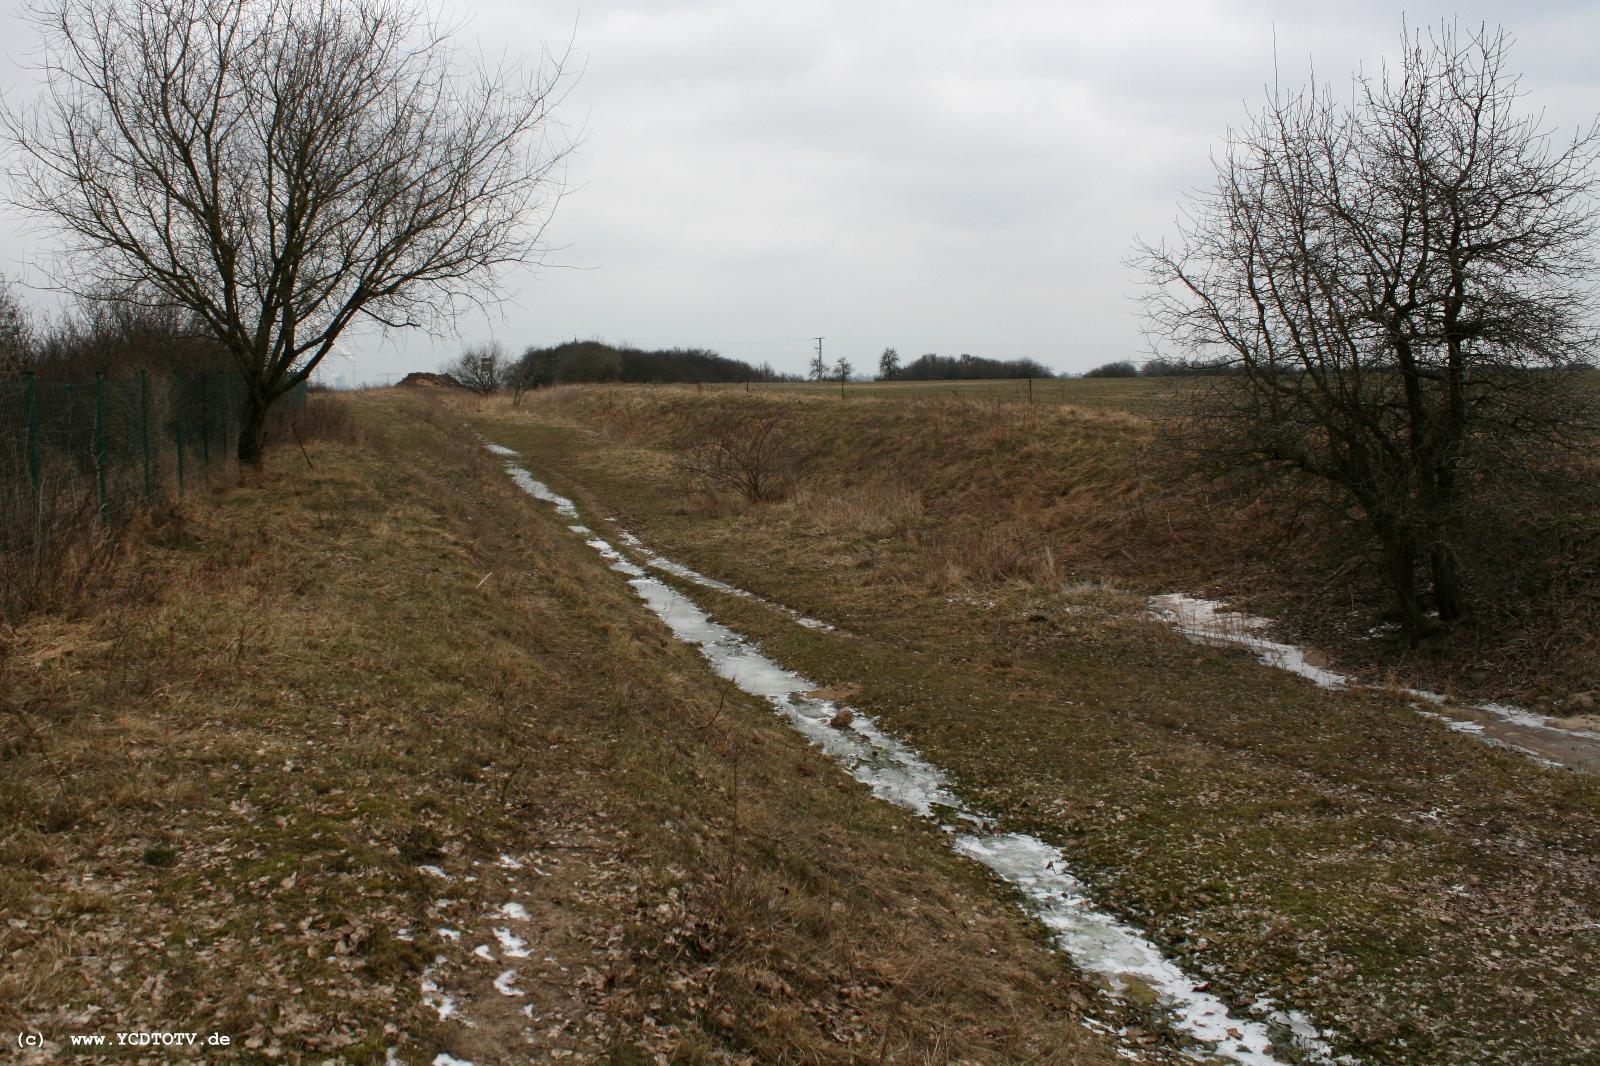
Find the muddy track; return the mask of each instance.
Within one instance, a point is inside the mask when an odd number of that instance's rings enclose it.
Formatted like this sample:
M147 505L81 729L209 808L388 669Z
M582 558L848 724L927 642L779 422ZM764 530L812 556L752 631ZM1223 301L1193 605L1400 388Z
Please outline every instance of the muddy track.
M1138 931L1096 908L1062 850L1026 833L994 831L996 820L953 793L943 772L859 710L822 696L816 683L766 657L745 637L717 622L683 593L655 577L585 523L573 501L553 491L521 465L514 450L489 442L488 449L505 460L507 473L526 493L552 506L568 526L625 578L645 605L682 641L698 648L716 672L752 695L766 699L796 729L884 800L936 821L956 851L984 865L1021 895L1027 909L1049 929L1057 945L1080 969L1102 980L1113 994L1160 1004L1172 1029L1193 1041L1199 1059L1265 1066L1289 1062L1335 1062L1333 1052L1311 1020L1258 1000L1247 1018L1232 1011L1203 981L1186 973ZM619 529L614 536L648 565L686 581L760 603L811 629L833 627L681 565L649 549L628 531Z

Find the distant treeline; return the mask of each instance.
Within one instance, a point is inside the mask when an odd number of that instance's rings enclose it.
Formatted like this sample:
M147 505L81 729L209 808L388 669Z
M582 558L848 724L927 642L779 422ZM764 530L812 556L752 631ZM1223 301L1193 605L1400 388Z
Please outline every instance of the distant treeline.
M1157 357L1136 365L1131 359L1109 362L1084 373L1085 378L1116 378L1194 376L1226 374L1237 372L1235 367L1215 362L1171 360Z
M771 382L800 380L796 376L780 374L767 364L757 367L704 348L646 350L593 340L568 342L545 348L530 348L517 360L510 381L525 388L574 383L618 382L643 384Z
M881 380L967 380L990 379L1051 378L1055 373L1038 362L1028 358L1001 360L962 354L958 356L943 356L930 352L899 368Z

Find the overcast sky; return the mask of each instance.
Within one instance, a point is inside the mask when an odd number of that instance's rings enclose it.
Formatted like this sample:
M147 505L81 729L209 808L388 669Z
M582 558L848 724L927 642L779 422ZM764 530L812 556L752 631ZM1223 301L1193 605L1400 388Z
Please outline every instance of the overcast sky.
M496 338L512 351L582 336L646 346L707 346L746 360L800 372L818 334L830 359L842 354L867 371L887 345L909 358L925 352L1032 358L1073 372L1148 352L1135 299L1139 281L1125 264L1135 238L1168 233L1183 191L1211 182L1210 154L1274 75L1274 44L1285 81L1301 82L1314 59L1319 80L1337 81L1397 50L1402 8L1357 0L1334 3L1106 3L655 0L647 3L550 1L442 4L468 44L529 55L572 38L583 73L564 106L566 122L584 135L566 175L573 188L550 224L548 265L506 278L511 303L462 320L446 336L352 337L328 376L357 382L439 365L464 343ZM1586 3L1407 7L1413 27L1457 13L1464 23L1501 22L1518 38L1512 65L1524 73L1529 105L1568 130L1600 111L1600 10ZM37 282L39 249L19 217L0 218L0 271ZM30 32L12 17L5 84L12 99L28 96Z

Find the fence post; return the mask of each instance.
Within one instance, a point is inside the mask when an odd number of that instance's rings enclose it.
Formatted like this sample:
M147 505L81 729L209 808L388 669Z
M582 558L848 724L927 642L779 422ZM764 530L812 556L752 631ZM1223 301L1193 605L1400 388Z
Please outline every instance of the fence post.
M147 504L153 497L153 489L149 424L149 383L147 370L141 368L139 377L140 393L141 443L142 453L144 493Z
M199 398L199 421L203 467L208 471L210 464L210 440L208 414L206 402L206 373L201 372L198 376Z
M172 386L172 406L175 447L177 492L181 498L184 488L183 416L182 393L182 380L180 372L174 371Z
M220 390L221 412L219 423L219 445L222 451L222 458L225 463L228 458L229 442L231 434L232 405L230 401L230 384L228 375L223 373Z
M94 380L95 396L93 435L99 507L99 512L102 522L108 518L108 506L106 486L106 449L105 442L104 387L103 372L96 371Z
M36 494L39 490L41 481L40 460L38 445L37 405L35 376L33 370L25 373L25 400L27 412L27 460L31 484Z

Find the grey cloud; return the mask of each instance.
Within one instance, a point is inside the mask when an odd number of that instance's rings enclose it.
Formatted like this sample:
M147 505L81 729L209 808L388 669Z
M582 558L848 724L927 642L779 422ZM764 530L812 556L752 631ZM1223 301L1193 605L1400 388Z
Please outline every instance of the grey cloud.
M1339 84L1397 44L1399 11L1375 0L1298 4L1227 0L1193 3L705 2L498 3L451 6L446 12L490 51L533 52L544 41L564 42L572 27L588 70L569 100L568 120L585 123L588 139L571 164L576 189L548 231L559 267L507 276L516 298L499 312L459 324L468 339L497 334L510 348L593 334L644 344L715 344L733 354L800 370L812 334L862 365L886 344L907 352L937 351L1034 356L1059 368L1078 370L1144 350L1127 258L1134 236L1160 237L1186 190L1210 180L1209 154L1258 99L1277 66L1291 84L1304 79L1313 56L1319 78ZM1600 19L1586 4L1554 2L1498 13L1463 9L1463 22L1504 19L1521 40L1515 57L1533 97L1556 125L1573 126L1597 105L1591 47ZM353 379L435 365L446 353L420 336L381 344L371 336L351 341ZM27 254L28 237L0 233L0 250L15 259ZM1428 26L1449 12L1437 4L1410 12L1412 26Z

